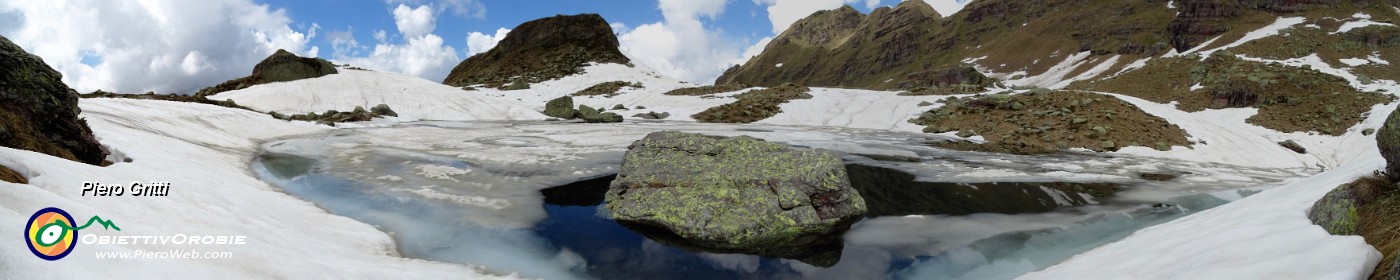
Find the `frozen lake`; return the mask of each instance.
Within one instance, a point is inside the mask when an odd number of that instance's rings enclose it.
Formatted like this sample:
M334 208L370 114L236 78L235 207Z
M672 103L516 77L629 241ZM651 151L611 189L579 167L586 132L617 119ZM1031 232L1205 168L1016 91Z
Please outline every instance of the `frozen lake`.
M342 130L267 142L252 169L262 178L333 213L371 224L395 237L398 252L406 257L479 266L489 272L555 279L602 278L789 278L844 279L901 278L924 279L1008 279L1055 264L1078 253L1120 239L1133 231L1223 204L1307 174L1294 170L1263 169L1162 159L1081 153L1023 156L954 151L932 148L928 143L945 139L937 135L840 128L650 122L602 125L543 122L423 122L386 127ZM852 227L831 252L841 258L833 265L814 265L801 261L750 255L712 253L669 245L605 219L591 194L606 186L607 176L616 173L627 145L649 132L675 130L727 136L744 135L792 145L842 151L854 183L871 204L872 214ZM1016 207L988 206L996 202L951 208L922 202L952 198L939 190L960 189L975 201L1020 200ZM1063 190L1087 186L1113 186L1111 195L1097 196ZM1144 179L1157 175L1176 176L1166 181Z

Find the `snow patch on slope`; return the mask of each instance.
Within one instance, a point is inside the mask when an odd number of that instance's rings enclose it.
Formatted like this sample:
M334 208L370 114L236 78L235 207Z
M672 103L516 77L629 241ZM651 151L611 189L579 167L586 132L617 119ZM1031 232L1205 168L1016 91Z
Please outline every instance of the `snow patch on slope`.
M1331 34L1336 34L1345 33L1357 28L1375 25L1384 26L1396 26L1396 25L1389 23L1371 21L1371 16L1364 13L1357 13L1352 16L1355 20L1346 22L1341 25L1338 30Z
M230 100L253 109L265 112L277 112L285 114L318 113L329 110L348 111L358 106L368 109L378 104L387 104L404 120L449 120L462 121L485 120L543 120L545 116L523 103L507 99L493 98L416 77L392 73L344 69L338 74L309 79L259 85L240 90L226 92L208 97L215 100Z
M1302 17L1282 17L1277 19L1269 25L1259 29L1250 32L1240 39L1227 45L1202 52L1202 53L1209 54L1219 50L1224 50L1236 47L1255 40L1279 34L1281 30L1300 24L1305 22L1306 18ZM1210 42L1200 45L1203 46L1209 45ZM1202 56L1203 61L1207 56Z
M917 105L922 102L934 102L947 96L899 96L892 92L844 89L812 88L810 93L814 98L793 100L781 105L783 113L757 122L763 124L825 126L878 129L912 132L921 132L923 127L907 122L928 110Z
M1361 279L1367 277L1382 256L1359 236L1333 236L1314 224L1305 216L1312 203L1337 186L1384 166L1373 144L1366 147L1370 155L1322 174L1270 189L1247 198L1160 225L1140 230L1125 239L1088 251L1047 269L1022 276L1017 279L1079 279L1088 275L1104 279Z

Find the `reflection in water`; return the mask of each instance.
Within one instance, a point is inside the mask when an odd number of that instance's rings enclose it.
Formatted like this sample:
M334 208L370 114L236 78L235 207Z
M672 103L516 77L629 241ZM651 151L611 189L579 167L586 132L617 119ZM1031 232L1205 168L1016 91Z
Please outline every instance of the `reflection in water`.
M406 257L475 265L496 273L555 279L714 279L718 278L813 279L1007 279L1046 267L1078 253L1124 237L1135 230L1219 205L1252 193L1238 188L1272 182L1280 172L1143 159L1064 155L1025 157L947 151L900 143L924 140L888 133L824 132L776 127L749 130L761 138L795 137L784 142L858 152L900 154L902 160L869 162L848 166L854 184L871 205L872 214L852 227L827 253L840 257L834 264L814 265L792 260L751 255L707 252L699 248L657 241L608 219L600 212L603 195L628 141L596 139L628 139L651 130L569 131L596 126L562 126L536 130L530 125L462 124L449 128L417 126L341 131L333 135L284 140L264 145L266 152L253 164L260 177L331 212L376 226L394 238L397 252ZM1188 174L1177 180L1151 181L1138 179L1136 174L1148 171ZM712 129L715 134L735 134L733 127L696 125L693 130ZM1081 183L1067 184L987 182L1043 182L1058 179ZM575 139L563 145L558 135L569 135ZM1080 184L1107 178L1112 184ZM928 183L946 178L960 183ZM1215 178L1244 178L1225 183ZM411 131L413 138L394 137ZM1213 176L1209 174L1242 174L1238 176Z

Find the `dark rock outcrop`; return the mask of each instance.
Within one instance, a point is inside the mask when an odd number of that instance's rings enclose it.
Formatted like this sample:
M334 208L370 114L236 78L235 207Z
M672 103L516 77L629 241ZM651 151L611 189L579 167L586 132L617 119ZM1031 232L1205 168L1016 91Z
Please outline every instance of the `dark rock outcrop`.
M1166 9L1166 1L976 0L954 15L939 15L922 1L904 1L894 8L881 7L864 16L850 7L818 12L796 22L770 42L761 54L724 72L714 84L742 83L757 86L775 86L787 82L824 87L916 90L930 71L957 66L969 58L977 58L977 64L992 72L1009 73L1024 71L1030 76L1043 74L1069 54L1086 52L1096 56L1121 55L1133 59L1162 55L1172 50L1185 51L1213 38L1255 30L1274 18L1321 11L1333 14L1347 14L1399 2L1392 0L1358 1L1330 0L1177 0L1174 9ZM1372 45L1395 42L1383 32L1353 38ZM1236 37L1227 36L1221 43Z
M62 75L44 63L41 58L27 52L4 37L0 37L0 146L33 151L89 164L101 164L107 154L97 141L84 120L79 118L79 94L61 81Z
M196 95L201 97L213 95L221 92L242 89L256 85L277 82L282 82L319 77L338 73L334 65L324 59L300 57L287 51L280 49L276 52L255 65L252 74L249 76L224 82L220 84L200 90Z
M352 111L344 112L333 110L329 110L320 114L315 113L297 114L288 116L277 112L268 113L274 118L286 120L311 121L324 125L333 126L337 123L370 121L375 118L390 117L388 116L396 117L399 115L385 104L379 104L366 111L362 106L356 106Z
M602 109L593 108L585 105L581 105L575 110L572 96L563 96L546 102L546 109L543 113L550 117L568 120L571 119L581 119L588 123L619 123L623 121L623 116L612 112L606 112Z
M649 119L656 120L665 119L672 115L668 112L664 112L658 113L653 111L649 111L648 113L635 114L633 117L644 119Z
M827 254L816 254L810 249L828 245L867 211L865 202L851 185L839 155L825 151L793 148L748 137L721 137L671 131L651 133L630 145L619 173L606 194L607 207L611 218L626 225L655 229L674 240L712 251L749 253L802 260L817 265L830 265L836 262Z
M563 96L547 102L544 114L551 117L563 119L573 119L577 113L574 107L574 103L572 97L568 96Z
M889 85L881 85L887 76L911 73L895 68L906 68L920 60L920 53L937 42L928 43L929 28L935 27L942 17L923 1L904 1L894 8L880 8L868 16L848 6L829 11L821 11L796 22L766 46L765 51L742 66L736 66L726 71L716 80L715 84L746 84L760 86L775 86L790 82L815 86L893 88Z
M589 62L606 63L630 63L629 59L618 50L619 43L609 24L598 14L582 14L569 16L563 15L534 20L524 23L512 30L497 46L486 52L475 55L462 62L452 70L443 83L454 86L465 86L485 84L495 87L519 81L523 83L535 83L580 73Z
M1359 219L1357 209L1360 205L1355 198L1356 194L1352 184L1345 184L1331 191L1314 203L1308 214L1309 219L1316 225L1323 227L1329 233L1333 235L1359 235L1358 228Z
M1400 163L1400 110L1396 110L1389 115L1381 128L1376 133L1377 145L1382 156L1386 161L1385 174L1394 181L1400 181Z

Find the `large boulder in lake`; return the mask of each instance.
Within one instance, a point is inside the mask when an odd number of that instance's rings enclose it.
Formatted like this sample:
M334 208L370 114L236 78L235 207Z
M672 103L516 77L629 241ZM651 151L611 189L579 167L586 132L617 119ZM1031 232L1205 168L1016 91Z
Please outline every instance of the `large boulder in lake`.
M339 73L332 63L323 59L315 58L301 57L285 50L280 49L254 66L252 74L249 76L228 81L199 91L197 96L208 96L227 91L242 89L256 85L277 82L282 82L313 78Z
M630 145L617 178L612 182L606 196L607 208L612 219L634 228L652 229L648 235L665 242L683 243L679 246L724 253L745 253L795 259L821 266L833 265L839 257L830 250L812 251L817 248L828 248L853 223L868 212L864 201L850 183L840 157L829 151L794 148L749 137L721 137L671 131L650 134Z
M0 146L33 151L90 164L101 164L107 154L96 140L86 122L79 118L79 94L61 81L62 75L43 62L41 58L31 54L4 37L0 37Z

